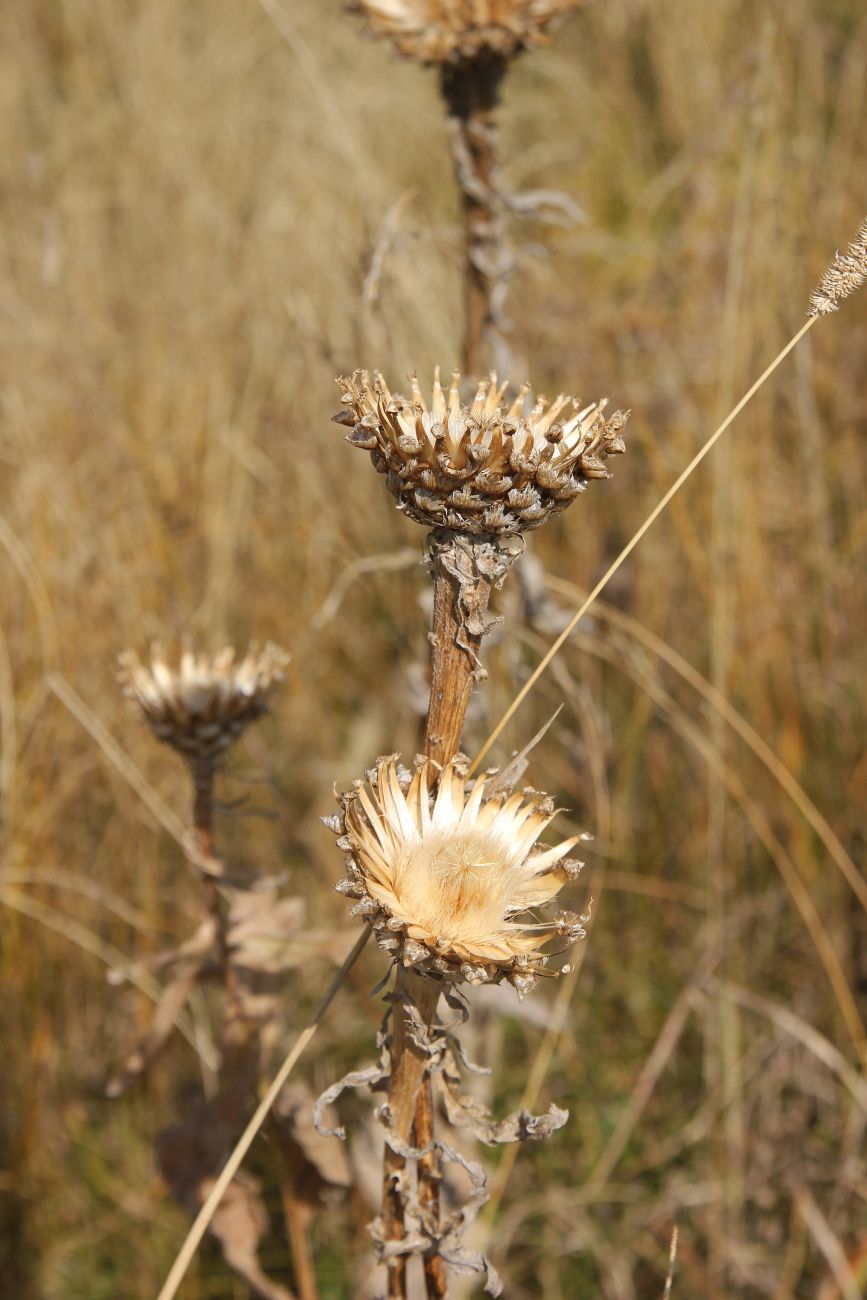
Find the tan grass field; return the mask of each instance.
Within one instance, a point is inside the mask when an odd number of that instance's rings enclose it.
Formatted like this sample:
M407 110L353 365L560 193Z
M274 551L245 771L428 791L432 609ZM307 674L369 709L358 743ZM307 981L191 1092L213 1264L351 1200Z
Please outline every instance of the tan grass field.
M427 647L420 537L334 425L337 374L378 366L393 380L458 362L460 285L458 208L435 77L367 38L335 0L8 0L0 9L0 1044L0 1292L18 1300L151 1300L189 1224L155 1173L153 1140L208 1083L207 1068L179 1034L140 1086L109 1102L103 1083L147 1024L152 1005L138 989L108 984L107 970L186 937L201 908L181 850L142 803L144 779L182 819L187 799L179 763L156 747L115 686L117 652L190 633L210 644L279 641L293 657L272 717L244 739L224 781L222 828L238 866L280 872L335 943L289 978L274 1063L319 997L354 931L333 886L342 863L318 817L332 811L331 785L355 777L380 753L416 751ZM507 731L497 755L519 748L565 702L530 775L570 810L561 821L595 833L575 906L594 898L592 934L541 1096L571 1110L569 1126L548 1143L519 1151L495 1223L491 1249L513 1298L657 1300L664 1288L672 1226L681 1232L672 1296L850 1299L867 1288L864 1046L852 1024L867 1017L867 915L803 811L804 790L863 874L867 704L867 293L810 331L650 533ZM551 609L508 586L467 742L478 747L559 626L726 411L802 322L812 286L867 207L867 15L860 0L599 0L572 19L549 49L522 56L505 86L503 174L510 189L562 189L587 216L563 228L528 219L510 230L518 255L508 297L512 378L632 408L626 457L528 548L550 578ZM382 955L367 951L298 1072L316 1092L371 1055ZM497 1062L495 1102L517 1106L557 990L552 983L480 1023L476 1052ZM322 1300L365 1294L368 1210L360 1186L312 1223L313 1250ZM676 656L714 686L786 768L795 799L685 674ZM180 1293L189 1300L246 1295L208 1244ZM792 893L798 882L823 925L845 981L834 990ZM292 1266L266 1179L274 1225L261 1254L272 1276L292 1286ZM140 776L124 780L84 709L122 746ZM210 1040L210 1010L204 997L192 1009L200 1047Z

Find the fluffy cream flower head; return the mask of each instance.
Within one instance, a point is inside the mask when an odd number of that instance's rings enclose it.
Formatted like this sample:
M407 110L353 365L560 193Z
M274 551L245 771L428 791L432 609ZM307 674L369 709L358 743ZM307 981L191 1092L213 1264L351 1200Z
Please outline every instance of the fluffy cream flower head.
M506 398L507 383L500 384L495 373L479 384L470 406L461 403L457 371L446 390L436 369L430 406L425 403L416 376L411 377L411 397L392 394L380 373L359 372L338 380L345 410L333 419L352 428L348 442L370 452L375 467L387 477L387 485L405 514L430 527L442 526L470 534L518 534L537 527L566 508L592 479L609 477L606 459L625 450L621 432L629 413L620 411L605 419L605 400L581 408L576 398L561 394L553 403L529 398L530 387L525 383L511 401Z
M120 657L120 682L125 694L136 700L154 734L190 759L214 760L234 743L247 726L267 711L267 698L284 676L288 655L270 642L261 653L251 650L237 663L233 647L227 647L212 657L184 648L178 669L171 666L159 647L154 647L149 665L144 665L133 651L126 651Z
M564 883L576 876L582 865L566 857L582 837L574 837L546 850L536 843L556 813L549 797L531 790L514 793L497 786L496 773L466 783L463 759L455 759L442 770L432 760L418 757L412 774L403 769L394 755L379 759L375 768L338 798L341 813L326 820L346 854L348 877L337 890L359 900L354 910L368 919L382 948L396 960L427 975L477 984L509 980L521 995L533 986L547 959L543 947L557 936L565 946L584 936L583 919L563 911L547 922L528 915L554 898Z
M488 54L510 57L525 47L542 43L554 25L581 4L583 0L354 0L352 7L362 12L372 33L390 37L401 54L426 63L447 63Z

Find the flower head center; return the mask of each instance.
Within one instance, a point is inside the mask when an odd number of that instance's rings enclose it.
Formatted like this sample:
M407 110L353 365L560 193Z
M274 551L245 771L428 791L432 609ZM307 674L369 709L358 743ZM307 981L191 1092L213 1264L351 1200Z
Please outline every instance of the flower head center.
M396 874L395 892L408 915L435 935L452 940L463 940L499 932L502 928L515 873L512 856L500 838L487 831L429 833L403 857Z

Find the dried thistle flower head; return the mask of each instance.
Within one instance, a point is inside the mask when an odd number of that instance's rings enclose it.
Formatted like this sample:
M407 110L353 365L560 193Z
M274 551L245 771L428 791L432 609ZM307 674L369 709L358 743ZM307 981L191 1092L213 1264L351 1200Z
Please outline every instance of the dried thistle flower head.
M154 647L149 665L143 664L134 652L126 651L120 657L120 681L124 693L137 701L154 734L191 760L215 760L235 742L247 726L267 711L267 698L283 677L289 655L270 642L261 653L252 649L237 663L234 648L228 646L212 657L184 648L177 670L170 665L159 647Z
M544 42L555 25L584 0L355 0L351 6L362 13L371 32L390 37L401 54L425 63L445 63L471 59L486 53L508 58L524 48Z
M495 786L493 773L467 784L463 759L454 759L442 770L429 758L417 758L412 774L403 769L394 755L379 759L375 768L338 798L341 813L326 820L346 854L348 877L337 890L359 900L353 911L367 918L381 947L397 961L429 976L479 984L509 980L521 995L533 986L546 961L545 944L557 937L566 946L584 937L582 918L562 911L549 921L538 920L534 911L554 898L564 883L576 876L582 865L565 857L581 837L570 838L547 850L536 843L556 813L550 798L532 790L515 793Z
M867 216L861 224L855 237L844 254L836 253L834 260L824 273L810 300L808 316L817 317L837 310L842 300L849 296L867 280Z
M405 514L428 527L442 526L470 534L517 534L535 528L565 509L592 479L609 477L605 459L626 449L620 435L629 413L620 411L605 419L606 400L579 409L578 400L562 394L552 403L529 398L529 385L524 384L510 403L505 397L507 383L499 384L495 372L480 383L470 407L461 403L457 371L446 391L436 368L430 407L425 404L416 376L411 376L411 397L391 393L380 372L371 379L365 370L338 380L345 410L333 419L353 429L346 441L369 452L376 468L387 476L387 485Z

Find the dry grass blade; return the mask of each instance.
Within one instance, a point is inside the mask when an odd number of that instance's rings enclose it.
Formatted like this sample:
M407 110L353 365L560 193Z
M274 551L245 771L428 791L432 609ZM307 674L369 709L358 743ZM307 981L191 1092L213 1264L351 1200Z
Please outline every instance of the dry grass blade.
M673 1004L640 1073L615 1129L587 1179L587 1192L596 1192L607 1183L633 1134L664 1070L684 1032L691 1012L695 1007L697 990L709 972L710 963L709 952L704 953L694 973Z
M748 795L741 781L720 758L700 732L657 684L639 674L618 656L586 637L582 643L584 648L632 675L670 717L676 731L701 754L705 761L723 780L730 795L742 808L757 836L776 865L812 938L838 1002L842 1015L860 1057L864 1050L864 1029L844 972L820 917L794 865L759 807ZM524 1108L532 1109L551 1064L580 968L577 962L571 974L562 981L552 1012L551 1021L537 1051L521 1103ZM485 1217L489 1224L496 1214L517 1155L517 1149L508 1149L499 1163ZM849 1088L859 1077L842 1055L815 1031L811 1031L815 1036L810 1042L825 1045L815 1053L829 1064L825 1047L835 1053L832 1069L838 1072L840 1061L846 1069L845 1079ZM618 1158L623 1144L618 1148L615 1135L591 1176L594 1187L600 1186L597 1172L603 1168L607 1177L613 1167L610 1151ZM679 1001L672 1010L670 1021L678 1009ZM852 1093L860 1100L860 1091Z
M38 922L101 961L109 970L137 988L156 1005L162 999L163 990L159 982L132 966L126 956L112 945L107 943L90 929L66 914L4 883L0 883L0 903ZM201 1041L186 1017L180 1015L174 1018L175 1025L209 1070L215 1067L216 1057L211 1047Z
M799 1041L819 1060L840 1079L862 1110L867 1114L867 1083L832 1043L814 1027L786 1007L751 990L732 984L727 984L724 991L727 997L752 1013L763 1017L774 1023L785 1033Z
M14 795L17 749L16 706L12 673L7 641L0 627L0 807L3 811L4 830L7 838L14 823Z
M808 1228L811 1235L825 1258L839 1288L842 1300L863 1300L863 1293L857 1279L852 1271L841 1243L807 1186L802 1186L798 1191L796 1197L797 1208Z
M333 142L342 155L355 190L369 197L375 183L368 166L359 162L367 156L348 117L339 111L332 90L312 48L279 0L257 0L260 6L286 44L319 104L323 120L328 123Z
M711 705L752 751L778 783L821 841L862 905L867 911L867 883L843 845L825 818L806 792L761 736L732 704L684 658L666 642L632 617L603 602L597 602L597 613L599 617L625 631L667 664ZM568 598L581 597L574 584L552 576L546 576L546 586Z
M671 1295L678 1248L678 1227L675 1225L672 1231L670 1247L668 1268L662 1300L670 1300Z
M311 619L311 627L318 631L325 627L337 615L346 594L358 577L366 574L396 571L419 565L418 549L414 547L404 547L394 552L361 557L349 563L337 578L331 590L318 611Z
M238 1170L295 1065L314 1036L327 1010L349 971L360 955L370 936L370 930L365 928L335 975L309 1023L296 1040L231 1154L195 1220L158 1295L157 1300L170 1300L174 1297L226 1191Z
M29 552L5 519L0 515L0 543L5 548L28 590L34 606L39 626L43 660L46 670L51 670L57 662L59 641L56 621L49 596L41 575Z
M864 1060L867 1043L863 1021L836 949L812 897L790 855L776 834L763 810L751 796L737 772L724 762L703 733L652 676L638 670L606 647L586 637L581 644L592 653L631 675L670 720L675 730L702 758L710 770L722 779L730 795L743 811L763 847L777 869L809 933L836 999L843 1020L859 1058Z
M562 632L551 646L502 716L478 752L469 769L471 774L477 770L481 762L583 617L662 513L733 422L777 368L815 323L816 317L811 317L789 341L711 435L660 500L600 579Z
M114 739L100 720L59 673L51 672L46 679L50 689L89 733L118 772L129 784L156 819L181 847L188 849L184 828L180 821L145 779L126 753Z

